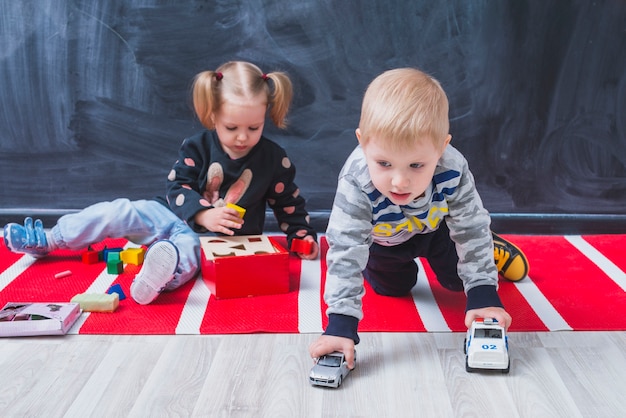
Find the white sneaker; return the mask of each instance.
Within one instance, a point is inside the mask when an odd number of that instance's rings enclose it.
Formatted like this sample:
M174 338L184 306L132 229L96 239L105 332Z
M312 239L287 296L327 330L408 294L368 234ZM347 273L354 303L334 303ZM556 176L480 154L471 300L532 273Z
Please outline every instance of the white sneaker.
M155 300L165 287L173 278L179 262L179 255L177 247L170 240L159 240L154 243L148 248L141 271L137 274L130 287L130 292L133 299L138 303L144 305L148 304Z

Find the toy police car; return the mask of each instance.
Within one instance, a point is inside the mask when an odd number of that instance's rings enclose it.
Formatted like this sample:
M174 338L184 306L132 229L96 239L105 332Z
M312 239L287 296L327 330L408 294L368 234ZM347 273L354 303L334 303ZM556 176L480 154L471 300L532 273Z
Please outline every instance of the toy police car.
M500 370L504 373L508 373L510 369L510 361L508 351L508 338L503 327L499 325L496 319L488 318L483 319L476 319L468 330L464 344L464 352L466 356L466 368L467 372L472 372L478 369L483 369Z
M338 388L350 371L346 362L344 354L340 352L333 352L333 353L321 356L316 360L315 364L311 370L309 378L309 382L314 385Z

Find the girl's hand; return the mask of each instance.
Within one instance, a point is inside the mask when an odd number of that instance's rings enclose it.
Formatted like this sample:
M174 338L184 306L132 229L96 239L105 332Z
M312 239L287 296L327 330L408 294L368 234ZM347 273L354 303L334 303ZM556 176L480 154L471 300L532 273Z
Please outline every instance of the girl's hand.
M214 207L197 213L194 219L197 224L203 226L211 232L222 233L228 235L235 235L233 229L241 229L242 225L244 221L239 216L238 212L234 209L226 206Z
M319 247L318 243L314 240L312 236L308 235L302 239L311 243L311 249L309 253L297 253L298 256L303 259L308 260L313 260L317 258L319 253Z

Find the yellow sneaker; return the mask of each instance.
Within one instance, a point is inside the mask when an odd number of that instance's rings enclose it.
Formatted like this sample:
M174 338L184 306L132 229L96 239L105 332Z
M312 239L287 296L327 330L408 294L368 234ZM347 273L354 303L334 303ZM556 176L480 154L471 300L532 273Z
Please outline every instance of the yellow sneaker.
M494 247L494 258L499 274L504 278L511 281L517 281L521 280L528 275L529 267L527 259L521 250L515 245L496 234L492 232Z

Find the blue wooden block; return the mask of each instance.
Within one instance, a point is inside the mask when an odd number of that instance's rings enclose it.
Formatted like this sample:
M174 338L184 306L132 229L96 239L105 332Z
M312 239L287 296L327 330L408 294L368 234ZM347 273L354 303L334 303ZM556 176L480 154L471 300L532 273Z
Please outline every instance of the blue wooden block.
M103 261L108 262L109 260L109 253L118 253L124 250L122 249L124 248L109 248L105 247L102 251L102 259Z
M119 300L124 300L126 297L124 293L120 284L119 283L111 286L110 287L107 291L107 294L117 293L119 296Z

